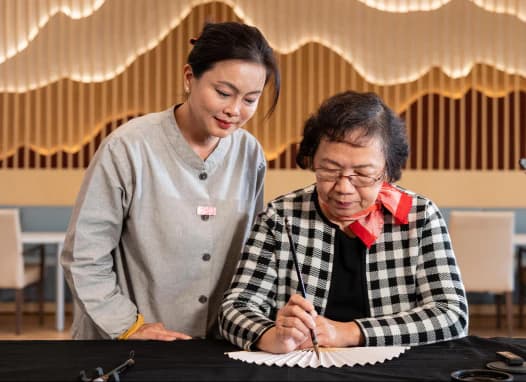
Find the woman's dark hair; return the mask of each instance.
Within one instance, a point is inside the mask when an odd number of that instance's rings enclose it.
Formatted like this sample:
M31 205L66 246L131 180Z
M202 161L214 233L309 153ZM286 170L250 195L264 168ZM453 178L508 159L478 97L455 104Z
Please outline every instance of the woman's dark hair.
M322 139L336 142L343 141L350 132L358 131L361 138L372 137L379 137L382 141L382 147L386 160L386 181L391 182L399 180L401 176L401 171L409 155L409 149L404 121L399 117L374 93L363 93L351 91L347 91L335 95L323 102L316 113L309 117L304 126L303 136L295 162L303 169L312 168L314 156Z
M276 60L272 49L261 32L255 27L240 23L234 22L224 22L222 23L209 23L205 24L200 36L191 40L193 47L188 56L187 63L191 66L193 74L196 78L200 78L202 74L211 69L215 63L225 60L236 59L254 62L264 65L266 69L266 73L265 86L268 82L271 76L273 79L273 85L274 95L272 104L265 116L270 116L276 107L280 93L280 75Z

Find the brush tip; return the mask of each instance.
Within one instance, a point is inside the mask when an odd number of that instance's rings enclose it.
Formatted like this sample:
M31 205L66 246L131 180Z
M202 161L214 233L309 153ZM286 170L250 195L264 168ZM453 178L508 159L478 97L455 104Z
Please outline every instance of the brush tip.
M319 348L317 344L313 344L313 347L318 359L319 361L320 359L320 357Z

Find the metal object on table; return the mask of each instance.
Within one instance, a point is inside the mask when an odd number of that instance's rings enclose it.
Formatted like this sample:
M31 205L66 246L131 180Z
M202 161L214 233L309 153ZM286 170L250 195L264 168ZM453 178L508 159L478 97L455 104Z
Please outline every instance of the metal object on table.
M120 382L120 375L127 369L135 364L134 356L135 354L133 350L129 353L129 358L124 362L108 372L104 373L103 369L100 367L95 368L96 376L94 377L89 377L84 370L80 370L80 375L79 377L82 382L102 382L111 381Z

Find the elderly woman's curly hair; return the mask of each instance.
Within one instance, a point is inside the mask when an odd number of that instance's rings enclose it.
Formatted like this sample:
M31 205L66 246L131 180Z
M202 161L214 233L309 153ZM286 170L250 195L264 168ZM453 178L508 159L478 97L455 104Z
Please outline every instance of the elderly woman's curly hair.
M296 163L303 169L312 169L314 156L322 139L326 139L335 142L343 141L351 132L359 132L359 140L375 137L381 138L383 151L386 161L386 181L391 182L399 180L401 176L401 171L409 155L409 149L404 121L399 117L388 107L384 103L379 96L372 92L364 93L348 91L334 95L323 102L316 113L309 117L305 123L303 137L296 158Z

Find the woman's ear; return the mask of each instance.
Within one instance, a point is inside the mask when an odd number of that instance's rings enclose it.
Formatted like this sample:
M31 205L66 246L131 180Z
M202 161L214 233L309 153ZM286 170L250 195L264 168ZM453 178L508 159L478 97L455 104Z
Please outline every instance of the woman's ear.
M183 82L184 90L186 94L189 94L191 90L191 84L194 77L192 67L188 64L186 64L183 68Z

